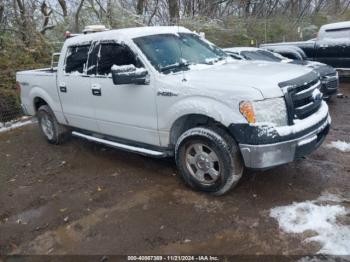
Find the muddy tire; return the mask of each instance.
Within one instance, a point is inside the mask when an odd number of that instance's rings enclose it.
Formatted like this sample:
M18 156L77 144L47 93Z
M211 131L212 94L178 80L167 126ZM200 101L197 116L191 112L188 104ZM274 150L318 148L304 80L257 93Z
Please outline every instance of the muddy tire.
M197 190L211 193L215 195L223 195L236 185L239 181L243 173L244 168L239 150L237 144L231 136L223 129L216 127L201 127L188 130L179 138L176 145L175 154L176 163L181 175L188 185Z
M49 143L59 145L57 144L62 144L67 138L69 135L69 130L64 126L59 124L53 112L49 106L45 105L43 105L38 109L37 116L40 129L45 137Z

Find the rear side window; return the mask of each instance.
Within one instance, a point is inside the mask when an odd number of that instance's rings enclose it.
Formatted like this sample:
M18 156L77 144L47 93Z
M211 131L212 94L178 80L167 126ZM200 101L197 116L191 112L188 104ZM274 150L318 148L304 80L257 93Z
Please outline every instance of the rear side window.
M73 46L68 48L67 56L66 59L65 72L68 73L81 73L81 75L84 71L85 66L87 62L88 55L90 47L90 45L84 45L82 46Z
M103 43L100 45L100 49L98 53L97 64L97 75L108 75L111 73L111 69L114 64L119 66L126 65L133 65L136 67L142 67L142 66L134 54L129 48L128 46L114 43Z
M338 29L326 30L324 36L324 38L334 39L338 39L349 38L350 36L350 28L346 28L342 29Z

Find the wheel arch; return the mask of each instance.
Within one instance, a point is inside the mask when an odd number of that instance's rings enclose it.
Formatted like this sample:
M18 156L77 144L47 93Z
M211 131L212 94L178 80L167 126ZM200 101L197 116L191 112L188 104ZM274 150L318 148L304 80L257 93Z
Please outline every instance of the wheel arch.
M34 97L33 102L33 107L35 111L35 113L37 113L40 107L44 105L48 105L49 106L47 102L45 101L47 100L45 100L39 96L35 96L37 97Z
M38 86L34 86L30 91L29 96L28 96L31 109L31 113L32 112L34 116L37 112L40 106L45 104L48 105L53 112L55 116L60 124L67 124L67 122L63 114L63 112L59 98L53 93L49 92L43 88Z
M172 147L181 133L191 128L202 125L209 124L219 126L227 130L230 125L236 123L245 123L246 121L244 117L238 112L238 104L236 111L234 105L239 102L232 100L227 103L232 103L232 107L229 106L221 101L206 97L196 96L194 97L190 97L179 101L170 107L164 108L165 110L158 119L158 124L160 135L160 141L162 145Z
M183 133L192 128L203 126L215 126L226 131L227 132L229 132L228 128L224 125L213 118L209 116L202 114L195 113L191 114L187 114L180 117L175 120L172 125L170 130L169 137L169 141L170 147L175 147L176 144L178 139Z
M36 114L37 112L37 111L41 105L47 105L53 110L55 109L53 108L54 102L50 96L43 88L37 86L32 88L29 95L31 99L32 105L35 112Z

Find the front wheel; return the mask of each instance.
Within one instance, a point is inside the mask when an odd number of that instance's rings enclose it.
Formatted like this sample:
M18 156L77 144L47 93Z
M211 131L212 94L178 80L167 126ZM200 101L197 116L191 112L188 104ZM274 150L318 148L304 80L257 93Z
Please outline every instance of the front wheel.
M185 182L193 188L199 190L211 193L217 195L223 195L237 184L241 177L244 169L238 147L235 141L226 131L216 127L201 127L188 130L180 137L176 145L175 156L178 168Z

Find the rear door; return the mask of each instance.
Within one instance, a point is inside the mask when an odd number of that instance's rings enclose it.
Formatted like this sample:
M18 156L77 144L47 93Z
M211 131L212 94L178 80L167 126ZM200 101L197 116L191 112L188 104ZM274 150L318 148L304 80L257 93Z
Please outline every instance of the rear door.
M91 88L96 91L93 97L93 102L96 112L96 117L100 131L104 134L123 139L137 141L146 144L160 146L157 122L157 114L155 100L155 90L153 81L146 85L127 84L125 85L115 85L112 80L111 69L113 65L121 66L126 65L133 65L139 68L144 67L133 51L125 44L117 43L113 41L96 43L92 53L94 58L89 59L88 72L91 76Z
M90 44L74 46L67 47L65 61L62 71L61 69L58 74L58 90L60 97L64 114L70 125L71 126L91 131L99 131L95 116L95 111L93 105L93 97L91 91L91 84L89 76L87 74L87 69L86 67L88 59L90 47Z

